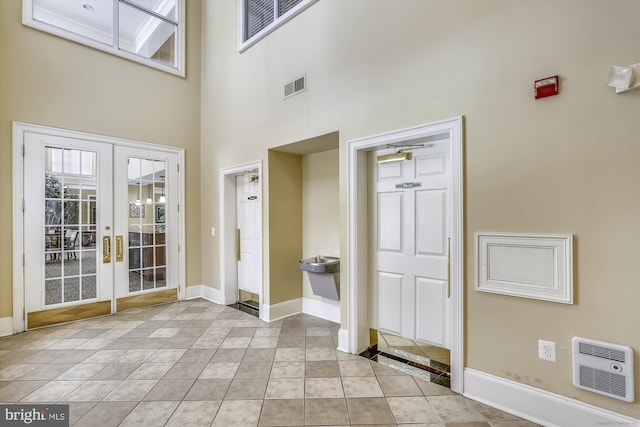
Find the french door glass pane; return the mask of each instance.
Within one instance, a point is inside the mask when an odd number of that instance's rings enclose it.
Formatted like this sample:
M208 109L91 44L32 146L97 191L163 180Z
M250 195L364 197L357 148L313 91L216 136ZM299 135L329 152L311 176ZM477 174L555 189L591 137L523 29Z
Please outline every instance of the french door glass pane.
M81 2L62 0L33 0L33 19L56 27L61 29L108 45L112 45L113 23L113 1L93 1Z
M177 46L176 42L177 26L157 18L152 15L122 3L121 2L119 18L119 49L133 53L175 67L177 63L177 57L176 52ZM159 13L171 20L175 14L175 7L164 13Z
M96 153L91 151L45 147L45 193L44 208L45 224L43 233L45 245L44 261L45 265L45 305L59 304L96 298L96 243L95 238L97 223L96 209L98 204L96 190L97 180Z
M129 213L128 231L129 253L129 292L153 289L166 286L165 273L166 269L165 244L166 199L165 188L165 178L166 162L130 157L128 161L128 187Z

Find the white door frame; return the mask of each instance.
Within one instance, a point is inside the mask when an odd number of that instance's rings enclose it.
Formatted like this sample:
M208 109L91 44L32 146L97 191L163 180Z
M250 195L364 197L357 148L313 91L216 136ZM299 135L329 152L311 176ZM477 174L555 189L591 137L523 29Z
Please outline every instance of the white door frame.
M341 335L339 347L355 354L361 352L369 346L369 335L368 258L367 182L368 178L367 152L391 144L432 137L436 135L447 134L451 141L451 185L451 239L450 276L452 305L451 316L451 389L456 392L463 392L463 334L464 329L463 306L463 187L462 116L450 119L363 138L348 141L348 254L349 258L348 269L349 290L348 295L348 332Z
M184 300L186 293L186 281L185 220L185 192L184 171L180 165L184 165L184 149L101 135L14 121L12 125L12 191L13 249L13 333L26 331L24 291L24 225L23 205L25 192L24 183L24 159L23 155L24 143L24 134L29 132L61 137L111 144L115 146L124 146L143 149L169 152L177 154L179 169L177 176L179 197L179 228L178 243L180 248L178 269L179 275L178 300Z
M219 169L219 204L220 208L219 231L220 252L219 256L220 270L220 290L222 299L221 303L225 305L236 303L238 290L237 281L237 271L236 248L235 233L237 218L237 211L236 175L248 171L257 169L261 187L258 210L260 214L260 222L263 222L262 160L252 162L226 168ZM257 276L261 279L259 299L260 317L265 312L262 310L264 289L263 262Z

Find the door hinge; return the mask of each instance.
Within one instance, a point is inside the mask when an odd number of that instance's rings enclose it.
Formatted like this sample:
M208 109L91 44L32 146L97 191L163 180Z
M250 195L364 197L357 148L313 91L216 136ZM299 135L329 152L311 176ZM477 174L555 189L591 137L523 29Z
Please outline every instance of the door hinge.
M177 211L180 212L180 204L178 204L177 207Z
M26 308L23 308L23 322L26 318Z
M182 251L181 250L181 247L179 243L178 245L178 252Z
M26 256L27 255L23 254L23 266L27 265L26 264Z
M178 162L177 166L177 170L179 173L180 169L180 165Z
M22 202L22 210L24 213L25 209L25 200L23 197Z
M26 151L26 147L24 143L22 146L22 154L24 158Z

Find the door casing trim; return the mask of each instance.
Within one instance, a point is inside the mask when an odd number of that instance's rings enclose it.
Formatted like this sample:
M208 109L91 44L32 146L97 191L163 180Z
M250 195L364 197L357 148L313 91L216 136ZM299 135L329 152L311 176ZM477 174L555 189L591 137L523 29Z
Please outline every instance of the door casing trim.
M259 210L262 222L264 218L263 207L262 160L256 161L219 169L219 240L220 290L224 298L223 305L236 303L237 289L237 262L235 257L230 255L236 253L235 233L236 215L236 206L237 200L235 176L240 173L256 169L261 185L261 189L259 201ZM264 248L263 249L263 261L261 269L257 275L261 280L259 299L260 315L262 319L264 315L263 305L264 287ZM264 247L264 227L263 226L262 243ZM235 282L235 286L229 285Z
M186 293L186 284L185 215L185 194L184 149L156 144L65 129L14 121L12 121L12 186L13 256L13 334L26 331L26 320L24 294L24 219L23 203L25 191L24 186L24 158L23 154L24 140L24 134L29 132L67 138L71 138L133 148L149 149L177 154L179 169L177 175L180 207L179 216L179 230L178 243L180 248L179 255L179 289L178 296L179 300L184 300Z
M368 345L369 338L368 297L368 267L367 172L368 168L367 151L391 144L448 133L451 143L451 164L452 168L451 191L451 273L450 277L452 302L451 311L451 389L460 394L463 390L464 318L463 243L464 239L463 220L463 116L458 116L450 119L348 141L347 146L348 190L348 284L348 329L348 334L342 334L343 339L348 337L348 343L340 342L339 347L355 354L365 349Z

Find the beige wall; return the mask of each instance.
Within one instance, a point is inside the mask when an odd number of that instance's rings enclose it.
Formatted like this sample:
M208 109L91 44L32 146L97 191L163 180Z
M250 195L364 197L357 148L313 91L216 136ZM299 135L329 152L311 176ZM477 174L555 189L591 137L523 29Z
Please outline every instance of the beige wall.
M268 290L264 296L265 303L272 305L286 301L302 297L302 273L298 267L298 261L302 256L302 157L294 154L270 150L268 156L269 169L268 176L268 185L271 190L268 206L269 218L267 223L270 230L269 249L269 273L268 280L265 286Z
M340 247L341 241L340 232L339 191L339 149L327 151L302 156L302 230L303 258L312 257L318 255L340 256ZM313 294L307 273L303 275L303 297L320 301L332 305L338 305L339 302L317 296Z
M22 0L2 0L0 6L0 197L7 208L0 211L0 234L6 240L13 235L10 204L12 175L12 120L186 148L186 204L187 284L201 284L200 258L196 255L200 247L200 164L199 160L200 118L200 2L190 0L187 5L187 26L186 79L169 74L23 26L21 22ZM0 245L0 317L12 316L12 247L8 244Z
M540 21L540 1L454 1L324 0L314 5L242 54L237 54L237 2L203 2L204 23L202 129L203 195L203 224L207 227L217 224L217 169L267 157L266 149L339 130L342 246L342 261L346 266L346 149L348 140L461 115L465 117L465 207L466 329L465 366L558 393L639 418L640 405L624 403L574 388L571 383L570 337L577 335L629 345L640 352L640 273L637 266L640 261L640 93L617 95L605 84L609 66L640 62L640 2L634 0L586 1L556 1ZM474 292L474 233L480 231L575 234L575 304L567 305ZM556 74L561 78L560 96L535 101L531 92L534 80ZM218 288L216 238L203 241L203 252L211 263L203 264L203 281ZM283 101L282 85L304 72L308 74L308 91ZM537 360L537 340L541 338L558 343L558 362L552 363ZM348 310L346 297L341 310Z

